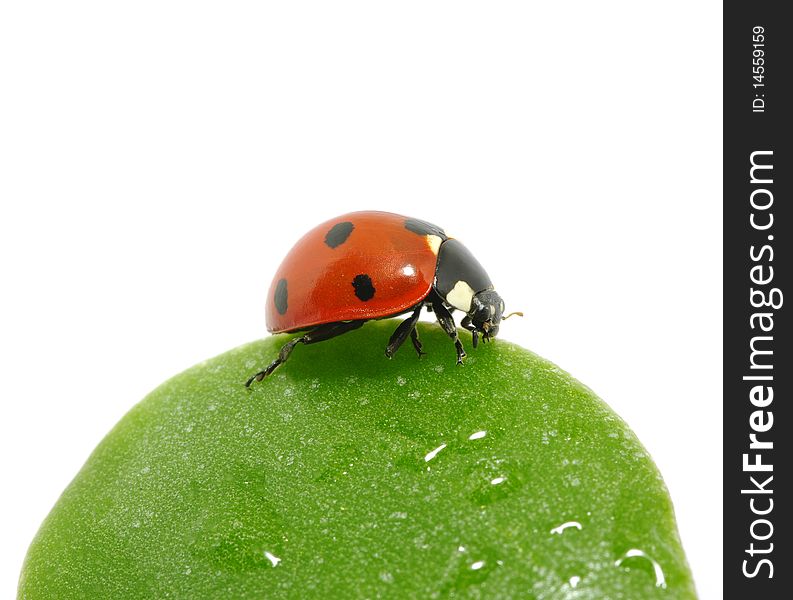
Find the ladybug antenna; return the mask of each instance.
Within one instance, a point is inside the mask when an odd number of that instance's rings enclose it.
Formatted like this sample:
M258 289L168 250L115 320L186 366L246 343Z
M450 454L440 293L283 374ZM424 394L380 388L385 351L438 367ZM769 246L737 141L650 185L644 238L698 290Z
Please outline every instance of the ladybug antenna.
M515 315L522 317L524 316L523 312L517 311L513 312L512 312L505 316L501 319L502 321L507 319L512 316Z

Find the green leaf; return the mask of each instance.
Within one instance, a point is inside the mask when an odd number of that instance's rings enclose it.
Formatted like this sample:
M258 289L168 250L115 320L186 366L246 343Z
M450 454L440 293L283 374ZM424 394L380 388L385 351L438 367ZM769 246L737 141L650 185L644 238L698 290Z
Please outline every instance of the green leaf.
M231 351L172 378L132 409L100 444L50 513L30 547L20 580L19 598L358 598L539 598L680 599L697 597L677 533L670 499L655 465L627 426L594 393L542 358L502 340L472 350L470 335L462 334L469 354L465 365L457 368L452 343L436 325L421 325L426 355L419 360L408 342L390 362L383 353L395 321L376 322L329 342L297 348L287 364L247 391L244 380L272 360L287 336L275 336Z

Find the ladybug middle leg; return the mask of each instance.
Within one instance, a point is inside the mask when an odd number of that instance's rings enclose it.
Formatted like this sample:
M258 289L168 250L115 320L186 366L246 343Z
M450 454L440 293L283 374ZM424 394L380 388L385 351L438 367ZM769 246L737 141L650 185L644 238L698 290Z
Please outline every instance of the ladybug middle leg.
M426 354L422 349L422 344L419 338L418 330L415 326L410 333L411 341L419 357Z
M420 357L423 353L421 350L421 344L418 340L418 336L415 328L424 304L420 303L415 309L412 315L406 319L399 325L390 338L384 354L389 358L393 356L410 334L413 345Z
M329 323L321 325L299 337L292 339L281 347L278 357L265 369L252 376L246 381L245 386L248 387L255 381L261 381L271 373L288 359L293 349L299 344L310 344L324 341L351 331L360 327L367 321L364 320L355 320L353 321Z

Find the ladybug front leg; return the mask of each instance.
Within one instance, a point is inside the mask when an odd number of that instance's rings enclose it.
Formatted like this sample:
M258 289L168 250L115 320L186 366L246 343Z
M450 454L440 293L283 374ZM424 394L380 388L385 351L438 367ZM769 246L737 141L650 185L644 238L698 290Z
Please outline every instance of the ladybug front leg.
M472 339L473 347L477 349L478 343L479 333L475 326L473 325L470 317L466 315L461 321L461 326L472 333Z
M302 336L292 339L281 347L278 357L265 369L255 374L246 381L245 386L248 387L255 381L261 381L268 376L279 366L285 362L289 357L293 349L299 344L310 344L324 341L351 331L360 327L365 323L365 320L356 320L354 321L329 323L320 326L307 333Z
M424 304L419 304L415 309L412 315L401 323L394 332L390 338L384 354L389 358L393 356L406 339L410 335L417 352L421 357L421 345L415 332L415 328Z
M446 333L454 340L457 357L457 365L463 364L463 359L466 355L461 342L459 339L455 322L448 309L444 306L442 302L436 301L433 305L439 323Z

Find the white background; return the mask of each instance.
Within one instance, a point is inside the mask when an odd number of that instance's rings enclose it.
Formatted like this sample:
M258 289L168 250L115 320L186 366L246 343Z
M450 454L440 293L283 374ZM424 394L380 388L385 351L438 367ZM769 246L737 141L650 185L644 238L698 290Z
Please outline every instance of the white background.
M470 3L466 2L180 3L8 2L0 10L0 329L2 478L1 597L12 597L26 548L46 514L97 443L128 409L162 381L193 364L265 335L264 298L274 270L290 245L311 226L350 210L382 209L432 220L462 239L486 266L509 308L527 313L502 325L502 335L552 360L596 391L630 424L657 462L673 497L683 542L703 600L720 598L722 533L721 298L721 3L713 2Z

